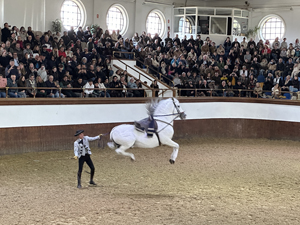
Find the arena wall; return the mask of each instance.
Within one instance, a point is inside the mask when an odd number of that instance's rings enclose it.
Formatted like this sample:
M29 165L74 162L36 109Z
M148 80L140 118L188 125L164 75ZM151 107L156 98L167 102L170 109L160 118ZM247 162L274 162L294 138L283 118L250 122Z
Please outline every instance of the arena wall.
M133 99L86 99L82 100L58 99L43 101L39 99L35 99L0 101L2 120L0 124L1 134L1 147L0 154L11 154L36 151L61 150L72 149L72 144L75 139L74 134L77 129L84 129L87 135L92 136L109 132L115 125L132 122L147 117L145 106L145 99ZM187 115L187 121L177 120L174 125L175 133L174 138L204 137L235 138L258 138L300 140L299 134L300 128L300 102L292 101L257 99L217 98L181 98L180 102ZM106 136L103 141L94 143L94 148L98 145L103 146L110 137Z

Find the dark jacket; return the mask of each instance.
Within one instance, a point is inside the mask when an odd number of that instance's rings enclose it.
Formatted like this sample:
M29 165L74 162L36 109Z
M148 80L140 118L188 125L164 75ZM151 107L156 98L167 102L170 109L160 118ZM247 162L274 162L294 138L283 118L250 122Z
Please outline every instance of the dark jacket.
M57 92L57 88L55 83L53 82L51 83L48 79L45 83L46 87L53 87L53 89L47 89L46 92L48 96L50 93L56 94Z

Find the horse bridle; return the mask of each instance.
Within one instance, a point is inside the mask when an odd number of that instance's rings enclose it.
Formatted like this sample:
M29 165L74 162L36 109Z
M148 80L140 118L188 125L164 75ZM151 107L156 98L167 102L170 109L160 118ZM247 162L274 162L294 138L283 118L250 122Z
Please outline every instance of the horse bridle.
M177 106L176 105L174 98L172 98L172 100L175 110L176 108L177 113L172 112L174 113L170 114L164 115L156 115L158 116L153 115L153 117L157 117L170 116L176 115L177 116L173 118L169 123L158 119L155 120L166 124L166 126L162 128L162 129L157 132L158 133L165 129L166 127L170 125L172 127L174 126L171 123L176 119L179 117L183 118L182 117L182 116L184 113L185 112L180 112Z

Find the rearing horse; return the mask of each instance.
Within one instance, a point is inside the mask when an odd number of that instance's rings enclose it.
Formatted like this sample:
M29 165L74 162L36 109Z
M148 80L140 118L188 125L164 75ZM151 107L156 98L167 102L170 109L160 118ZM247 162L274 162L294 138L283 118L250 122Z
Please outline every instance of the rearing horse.
M134 125L125 124L114 127L110 133L110 138L111 142L108 143L108 146L113 149L119 154L131 157L132 160L135 160L134 154L125 151L131 147L148 148L152 148L157 147L161 145L166 145L172 147L173 149L169 163L174 164L178 154L179 146L176 142L172 141L173 133L174 135L173 123L176 118L180 117L181 119L185 119L186 115L180 105L179 101L174 98L168 98L170 99L160 100L156 99L146 105L148 112L149 116L155 120L157 124L157 129L153 137L148 137L146 132L140 132L136 130Z

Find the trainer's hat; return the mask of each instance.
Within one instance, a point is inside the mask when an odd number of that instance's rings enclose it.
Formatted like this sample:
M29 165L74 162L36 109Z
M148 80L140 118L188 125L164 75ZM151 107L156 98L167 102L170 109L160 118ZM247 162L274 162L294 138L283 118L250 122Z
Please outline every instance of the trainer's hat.
M75 135L73 136L78 136L80 134L84 132L84 130L77 130Z

